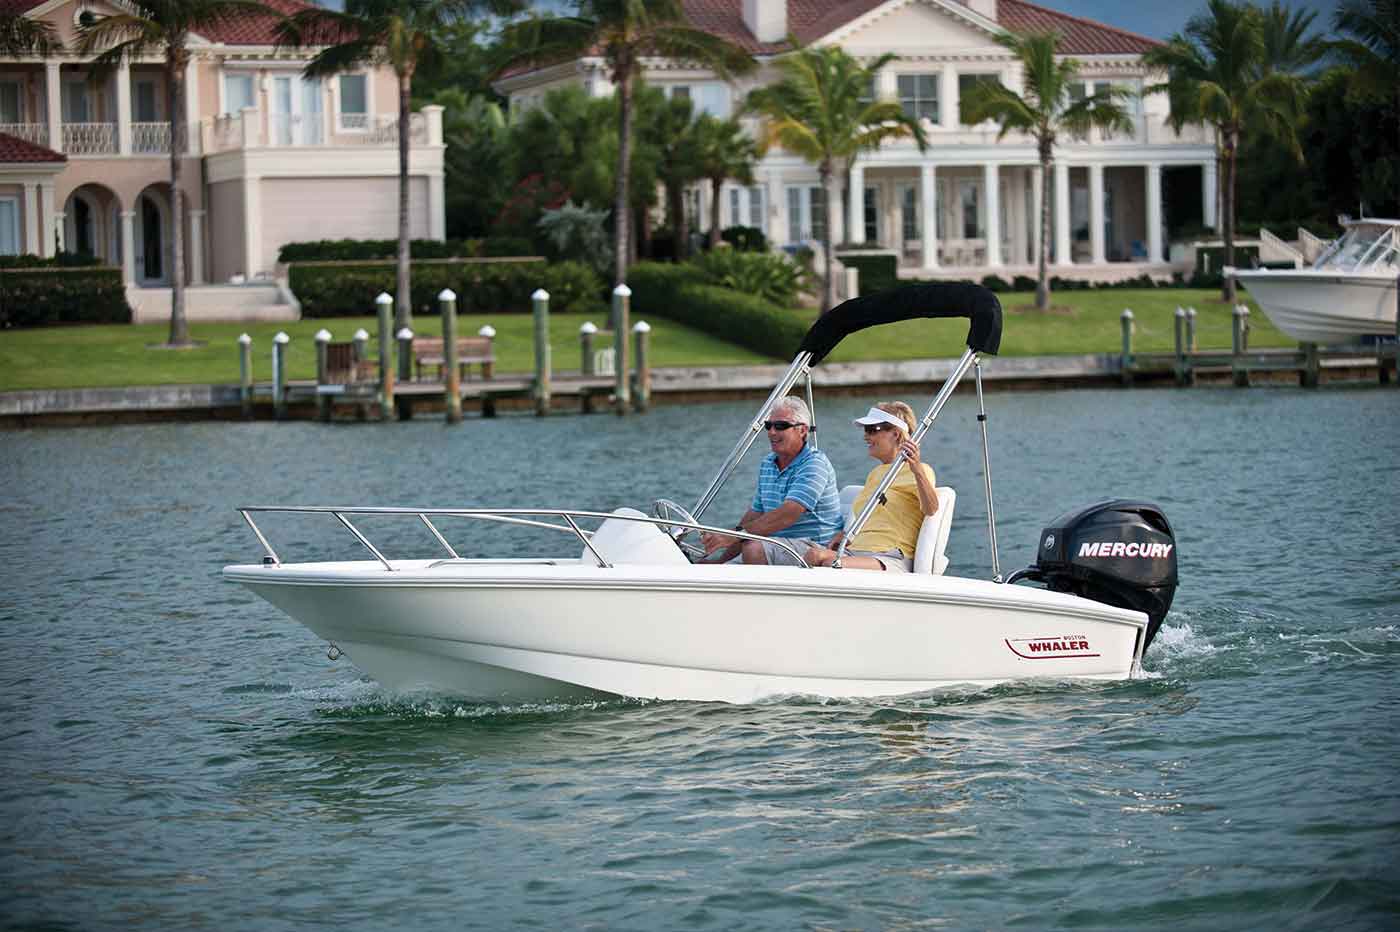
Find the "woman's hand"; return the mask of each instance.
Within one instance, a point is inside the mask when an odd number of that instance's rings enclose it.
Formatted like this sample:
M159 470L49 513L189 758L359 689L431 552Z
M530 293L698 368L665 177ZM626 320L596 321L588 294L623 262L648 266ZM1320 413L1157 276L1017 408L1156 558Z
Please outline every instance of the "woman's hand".
M917 467L921 463L919 445L909 438L905 438L901 443L899 448L908 463L913 467Z

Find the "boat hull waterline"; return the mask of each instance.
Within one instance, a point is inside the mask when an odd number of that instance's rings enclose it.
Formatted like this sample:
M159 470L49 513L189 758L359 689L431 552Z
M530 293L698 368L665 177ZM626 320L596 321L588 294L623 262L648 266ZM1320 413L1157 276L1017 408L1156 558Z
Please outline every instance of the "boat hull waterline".
M1285 334L1301 342L1323 344L1358 343L1364 337L1374 335L1393 335L1396 331L1397 280L1394 274L1340 274L1336 271L1316 270L1257 270L1234 273L1275 326Z
M982 686L1022 679L1128 679L1140 665L1147 616L1058 592L961 578L776 567L597 567L578 562L504 564L500 561L402 561L389 573L377 562L229 566L223 576L242 584L345 652L362 671L392 691L425 691L475 700L513 702L613 696L746 703L776 696L871 697L904 695L964 684Z

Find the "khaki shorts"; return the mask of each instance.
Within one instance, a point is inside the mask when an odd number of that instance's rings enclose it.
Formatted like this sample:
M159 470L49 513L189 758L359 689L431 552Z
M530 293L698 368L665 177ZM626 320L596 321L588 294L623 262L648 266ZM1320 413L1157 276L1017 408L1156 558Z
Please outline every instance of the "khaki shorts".
M848 555L870 557L878 561L887 572L893 572L908 573L912 572L912 559L904 557L902 550L897 549L881 552L859 551L854 550L848 551Z
M800 566L798 562L794 560L790 552L782 546L771 541L763 541L765 556L770 565ZM800 555L804 556L809 548L817 546L816 542L810 539L802 538L793 539L784 537L784 542L789 545Z

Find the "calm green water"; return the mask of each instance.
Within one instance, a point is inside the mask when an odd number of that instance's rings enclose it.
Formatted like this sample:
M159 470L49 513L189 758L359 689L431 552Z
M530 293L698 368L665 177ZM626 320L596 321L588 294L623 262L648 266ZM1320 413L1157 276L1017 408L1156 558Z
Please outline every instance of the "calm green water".
M1029 684L892 701L824 702L798 698L755 706L635 702L507 709L385 694L295 623L217 576L223 563L255 560L261 551L232 509L239 504L646 505L658 495L692 501L751 413L751 404L660 408L654 414L387 425L207 424L6 433L0 443L0 925L11 928L288 929L292 928L885 929L965 928L1376 929L1400 927L1400 531L1400 391L1350 390L1089 391L990 395L1003 566L1025 565L1042 524L1066 508L1115 494L1159 500L1178 531L1182 587L1140 681L1106 685ZM950 548L954 573L989 574L972 400L958 396L925 445L925 458L961 493ZM844 482L860 481L869 464L849 421L870 399L819 402L823 438ZM356 553L332 527L294 520L268 527L287 558ZM475 537L464 525L455 537L466 552L534 552L551 541ZM400 552L432 552L421 529L374 528ZM752 457L713 515L738 515L751 487Z

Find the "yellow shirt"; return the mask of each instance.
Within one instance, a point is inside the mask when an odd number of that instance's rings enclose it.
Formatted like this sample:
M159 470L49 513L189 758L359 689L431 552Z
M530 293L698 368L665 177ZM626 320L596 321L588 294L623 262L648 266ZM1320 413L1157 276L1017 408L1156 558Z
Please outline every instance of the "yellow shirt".
M921 507L915 477L905 462L886 493L886 504L876 507L863 529L849 544L849 549L876 552L899 549L907 559L913 557L924 515ZM858 516L890 467L888 464L880 464L871 470L861 491L855 500L853 514ZM924 462L919 465L928 479L930 486L936 485L933 469Z

